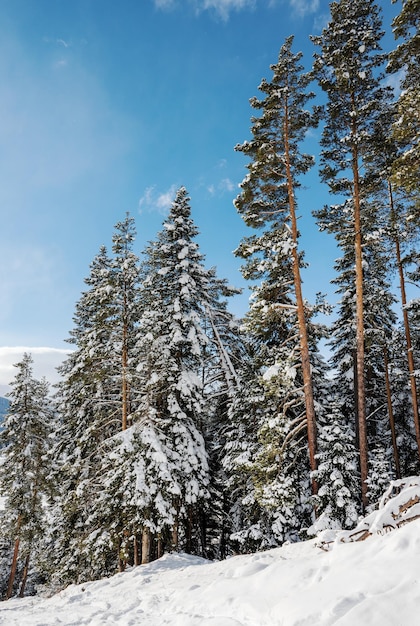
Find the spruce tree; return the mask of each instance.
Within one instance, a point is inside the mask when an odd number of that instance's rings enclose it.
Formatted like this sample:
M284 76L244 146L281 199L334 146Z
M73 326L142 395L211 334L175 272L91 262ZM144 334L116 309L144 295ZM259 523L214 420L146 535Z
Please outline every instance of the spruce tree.
M143 530L144 537L148 532L164 534L168 548L202 552L202 534L200 530L200 513L208 494L209 475L208 460L204 439L203 359L209 340L204 328L208 308L211 304L209 272L205 269L196 239L198 231L191 217L190 200L185 188L179 188L169 214L155 240L147 246L142 271L142 311L136 347L138 384L141 391L140 400L134 419L135 437L145 445L144 436L147 428L151 444L163 437L159 446L167 471L166 477L161 476L155 462L146 463L144 481L145 485L156 484L158 489L162 489L160 506L150 506Z
M415 193L418 207L420 202L419 190L420 168L420 149L419 145L420 119L419 109L420 91L420 0L402 0L400 14L393 20L393 29L395 37L399 43L397 47L390 55L388 70L392 72L402 71L401 91L398 98L398 117L394 123L393 130L394 136L402 147L401 151L393 166L393 179L398 187L403 186L406 190Z
M138 314L138 259L132 249L135 236L134 220L128 214L125 220L116 224L113 239L113 257L109 257L104 245L91 265L91 275L85 280L88 287L76 305L75 326L71 333L70 343L75 344L75 349L61 367L62 378L57 395L62 423L57 453L62 491L59 505L62 517L56 535L57 579L77 581L109 574L116 570L120 549L120 534L127 532L123 527L116 535L110 531L114 527L124 526L125 512L116 506L104 507L108 486L104 478L103 463L116 434L128 427L135 390L130 387L135 369L132 351Z
M264 99L251 98L251 107L262 112L258 118L252 118L252 140L235 147L251 159L248 169L249 173L241 184L242 191L235 201L235 205L247 225L262 232L247 238L243 241L236 254L246 260L245 278L262 280L267 272L268 261L277 266L277 284L273 283L258 294L264 316L278 315L278 335L281 343L281 327L283 323L290 328L296 326L298 335L299 365L303 381L305 404L309 465L312 471L316 469L316 422L311 371L308 332L308 314L302 293L300 272L302 261L301 253L298 248L297 209L296 193L300 186L301 177L313 166L313 158L301 151L300 146L308 129L317 125L317 115L310 113L305 106L314 95L307 90L310 80L300 63L302 55L292 53L293 37L288 37L281 49L277 63L271 66L273 77L270 83L264 79L259 86L264 95ZM296 353L293 358L293 367L297 366ZM312 490L316 492L316 483L312 483Z
M6 599L10 598L16 591L15 575L18 570L21 575L19 595L23 597L33 554L40 550L42 538L46 527L46 514L43 499L50 494L48 453L51 442L50 436L53 426L53 414L49 397L49 387L45 380L39 381L33 378L33 360L31 354L25 353L20 362L15 365L17 372L9 396L11 400L0 437L3 460L0 466L0 491L5 500L5 515L1 536L15 542L8 580Z
M91 567L93 563L83 549L83 543L90 531L86 522L96 502L97 492L95 482L100 466L106 440L121 429L121 420L118 401L120 390L115 374L117 366L112 338L113 320L117 317L112 284L112 262L104 245L92 262L89 275L85 280L87 287L76 304L73 327L68 341L74 348L59 369L62 379L58 385L56 397L60 420L55 450L56 482L61 487L57 499L55 533L55 565L54 582L59 586L71 582L79 582L96 576Z
M420 453L420 424L417 388L415 376L415 357L412 343L411 332L407 307L407 275L415 260L414 249L418 239L420 223L420 219L415 206L415 194L408 192L402 185L397 186L392 174L394 166L399 154L399 145L392 133L392 125L396 123L397 112L394 104L388 104L383 109L376 122L372 138L370 155L367 161L367 174L371 183L378 209L379 221L384 225L381 231L381 235L388 243L387 257L384 261L391 271L396 271L398 278L401 310L403 321L406 346L407 363L403 370L408 370L408 376L410 383L412 413L418 449Z
M314 497L317 513L317 518L312 526L308 531L309 534L318 534L324 530L351 529L356 525L360 506L359 502L357 484L358 480L357 461L357 453L354 434L351 427L343 417L340 406L335 400L329 399L330 408L325 423L320 426L320 450L318 456L318 467L316 475L319 486L318 494Z
M363 247L365 243L365 225L366 213L370 208L367 202L368 195L364 178L364 160L369 153L374 124L388 96L388 90L382 86L380 71L385 59L380 52L380 41L383 34L379 8L376 3L366 0L341 0L330 4L331 19L320 35L311 39L321 50L315 54L314 73L328 98L325 110L325 124L322 137L321 170L322 179L328 183L331 192L347 199L343 205L329 207L330 221L336 223L336 231L352 232L354 251L356 309L355 313L356 345L355 363L357 374L357 406L360 455L362 503L365 508L367 504L368 451L367 446L365 373L365 325L363 259Z

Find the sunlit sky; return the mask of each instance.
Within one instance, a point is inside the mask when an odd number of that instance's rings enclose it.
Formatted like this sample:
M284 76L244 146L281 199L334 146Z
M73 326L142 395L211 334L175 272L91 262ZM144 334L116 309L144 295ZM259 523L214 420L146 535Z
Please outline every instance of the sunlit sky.
M219 276L242 288L245 284L239 272L240 261L231 254L245 234L251 234L231 204L247 171L245 156L233 150L235 145L249 139L252 111L248 100L257 93L262 76L271 79L270 64L275 63L285 37L295 34L294 51L303 50L305 65L310 68L313 50L309 35L319 33L329 17L329 3L322 0L85 0L1 0L0 11L0 394L15 375L13 366L25 350L33 353L37 375L55 376L51 368L70 347L65 341L72 327L72 316L92 260L103 243L110 248L114 225L128 212L135 218L138 234L135 251L140 255L146 243L155 237L177 188L185 185L191 198L192 215L200 231L199 242L208 266L216 265ZM330 236L318 233L310 212L329 201L327 190L320 185L316 167L305 182L307 189L300 197L302 242L310 268L305 272L304 295L310 300L318 290L335 296L330 282L337 253ZM382 0L388 45L394 45L389 23L398 9L388 0ZM231 310L239 316L246 312L248 292L232 302ZM309 136L307 149L316 152L320 129Z

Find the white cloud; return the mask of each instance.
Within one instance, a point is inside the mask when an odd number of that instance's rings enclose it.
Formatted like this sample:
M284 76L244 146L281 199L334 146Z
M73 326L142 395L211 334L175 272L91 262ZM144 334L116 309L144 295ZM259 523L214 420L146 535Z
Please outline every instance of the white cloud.
M219 189L222 191L232 192L235 188L235 186L233 182L228 178L225 178L220 181L219 185Z
M238 12L244 10L251 10L256 8L257 4L261 5L264 3L269 7L273 7L279 4L283 4L287 1L293 12L300 17L315 13L319 10L320 0L189 0L189 4L193 6L197 14L207 11L215 13L218 17L224 21L228 20L232 12ZM182 0L154 0L156 8L165 10L183 6Z
M189 2L194 8L197 14L198 14L204 11L211 11L213 12L224 21L228 21L231 11L240 11L240 10L253 8L256 6L257 0L189 0ZM176 6L182 6L181 0L154 0L156 8L165 10L174 8Z
M162 9L165 10L173 8L175 5L175 1L177 0L154 0L155 4L155 5L158 9Z
M66 48L68 48L70 45L70 43L69 43L64 40L60 38L56 40L56 43L61 45Z
M167 191L159 193L155 186L147 187L138 204L140 214L143 210L150 211L156 211L163 214L167 213L175 197L178 187L176 184L172 184Z
M33 372L34 378L39 379L44 377L52 384L56 383L60 378L56 369L67 357L71 351L70 349L61 349L46 347L34 347L17 346L13 347L0 347L0 395L3 396L10 391L10 384L15 378L17 371L14 365L20 362L25 352L31 354L34 362L33 367Z
M326 28L331 18L330 14L328 13L322 13L317 15L314 19L314 29L315 33L320 33L322 32L324 28Z
M207 188L208 193L213 196L217 193L222 194L226 192L231 193L235 188L235 184L227 177L222 179L216 184L213 183L208 185Z
M199 10L212 10L225 21L228 20L229 16L232 11L239 11L245 9L254 8L256 4L256 0L201 0L195 4L197 4Z

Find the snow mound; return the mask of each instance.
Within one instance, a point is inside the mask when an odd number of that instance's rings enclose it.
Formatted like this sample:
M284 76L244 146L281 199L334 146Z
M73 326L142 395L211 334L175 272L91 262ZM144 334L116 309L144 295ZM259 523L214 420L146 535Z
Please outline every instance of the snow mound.
M201 558L184 554L168 554L156 561L103 580L71 586L51 598L30 597L0 603L0 625L5 626L329 626L417 626L420 603L419 557L420 553L420 519L400 527L398 519L407 517L405 511L398 508L410 491L409 481L400 485L401 491L392 497L392 490L382 500L382 507L370 518L369 529L385 527L392 518L396 532L381 534L372 533L368 541L335 542L333 550L320 550L315 539L259 553L233 557L221 562L211 562ZM418 491L418 483L412 485Z

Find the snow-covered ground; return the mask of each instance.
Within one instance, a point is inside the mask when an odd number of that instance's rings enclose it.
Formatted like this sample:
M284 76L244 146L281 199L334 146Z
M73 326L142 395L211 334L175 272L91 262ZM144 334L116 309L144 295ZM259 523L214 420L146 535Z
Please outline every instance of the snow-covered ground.
M115 626L323 626L335 624L342 626L417 626L420 622L420 519L384 534L376 534L364 541L347 543L335 542L326 550L320 548L315 540L285 546L262 553L233 557L223 562L209 562L200 558L183 554L169 554L158 560L104 580L69 587L52 598L13 599L0 604L0 624L6 626Z

